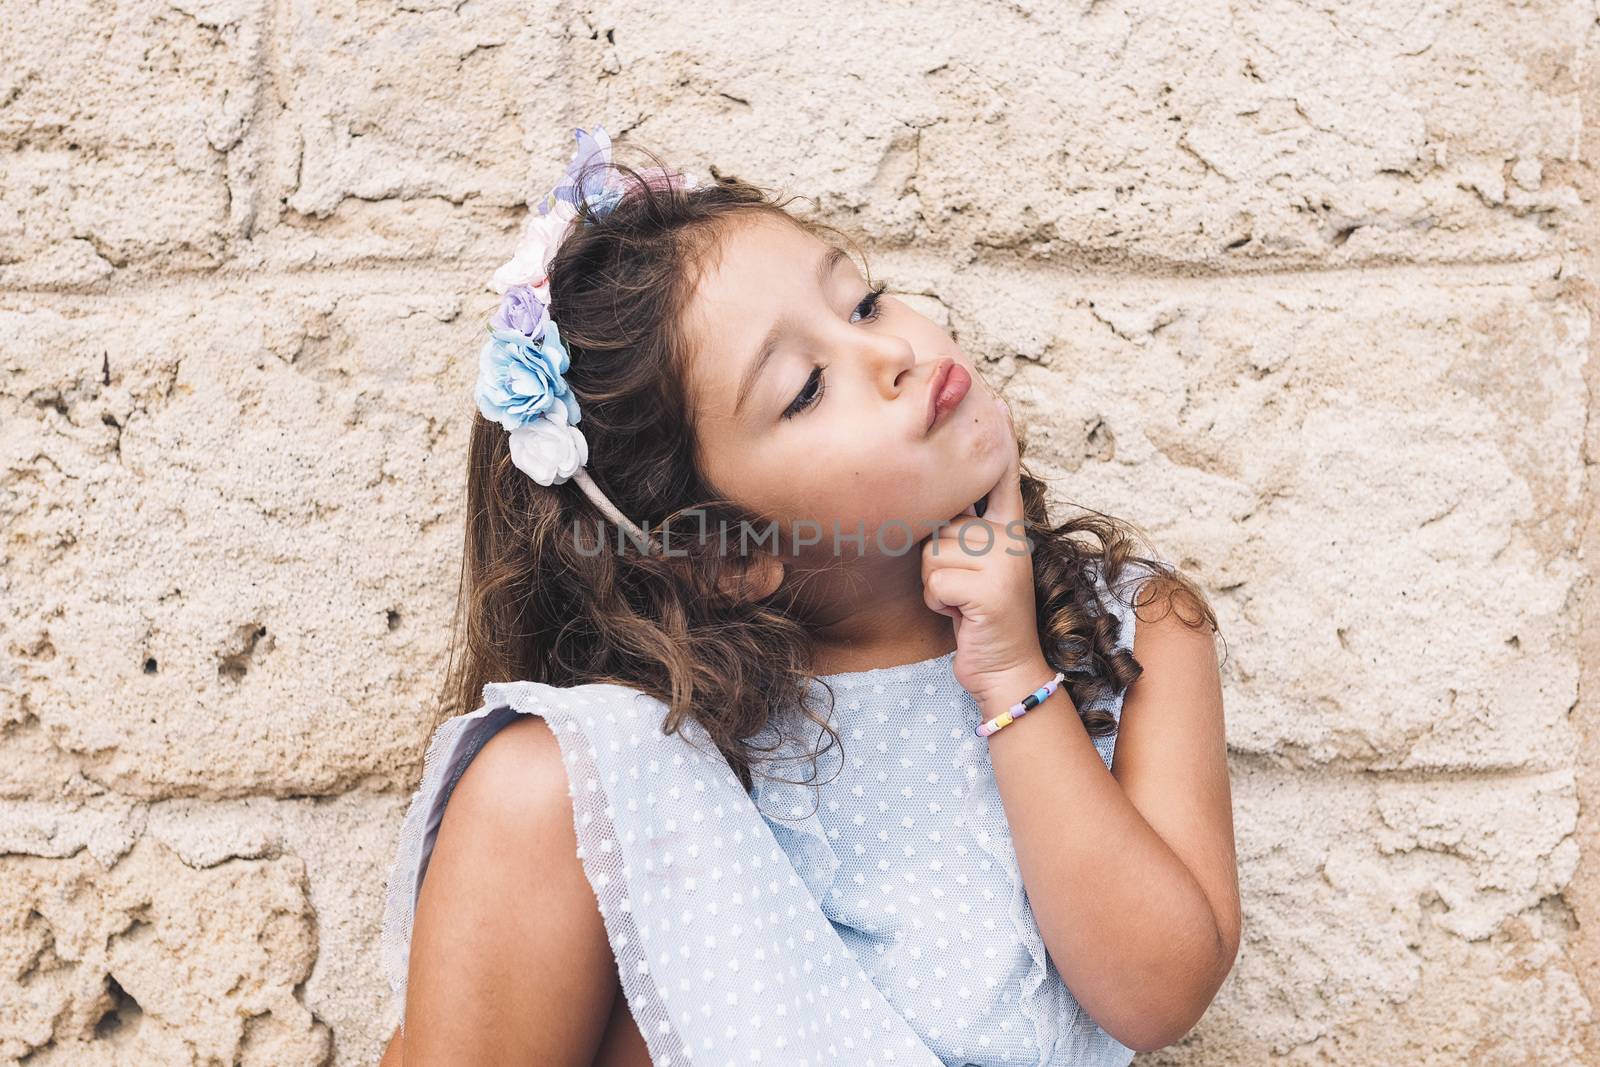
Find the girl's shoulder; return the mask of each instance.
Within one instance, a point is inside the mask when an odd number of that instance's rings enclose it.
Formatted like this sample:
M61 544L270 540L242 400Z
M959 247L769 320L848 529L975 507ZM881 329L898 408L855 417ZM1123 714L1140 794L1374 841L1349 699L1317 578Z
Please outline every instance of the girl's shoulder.
M565 773L564 791L571 797L582 789L594 790L597 775L615 772L618 752L627 751L644 767L706 758L685 738L660 732L666 705L647 693L615 683L590 683L562 686L530 681L486 684L479 708L447 719L434 728L425 752L420 783L412 795L401 828L398 846L387 879L381 946L382 963L390 987L403 1004L415 907L448 802L469 766L489 742L512 725L534 717L542 720L557 743L559 764L544 745L537 761L528 767L559 766Z
M426 789L432 779L438 782L442 807L475 754L498 732L520 718L533 715L543 720L560 743L563 764L575 762L573 745L581 743L585 748L612 741L619 732L637 734L647 725L658 730L664 710L662 702L647 693L615 683L587 683L563 686L531 681L515 681L485 685L482 702L476 710L450 718L436 728L425 755L421 788Z

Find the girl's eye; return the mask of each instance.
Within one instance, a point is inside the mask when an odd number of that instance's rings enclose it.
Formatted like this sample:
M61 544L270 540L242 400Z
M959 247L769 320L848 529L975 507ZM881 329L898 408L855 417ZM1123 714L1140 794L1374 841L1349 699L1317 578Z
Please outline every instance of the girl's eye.
M820 400L824 387L822 372L827 368L823 366L814 367L801 392L783 413L781 418L788 419L802 412ZM887 285L881 282L871 288L868 293L852 311L852 323L873 321L879 315L881 296ZM858 312L862 313L861 319L853 316Z
M853 322L870 321L876 318L879 313L881 296L886 287L886 283L881 282L871 288L869 292L856 307L854 311L859 312L866 309L861 319L852 319Z
M820 367L814 367L803 389L785 410L781 417L785 419L789 419L802 412L809 407L819 399L823 390L823 385L821 376L825 365ZM813 383L818 388L812 390Z

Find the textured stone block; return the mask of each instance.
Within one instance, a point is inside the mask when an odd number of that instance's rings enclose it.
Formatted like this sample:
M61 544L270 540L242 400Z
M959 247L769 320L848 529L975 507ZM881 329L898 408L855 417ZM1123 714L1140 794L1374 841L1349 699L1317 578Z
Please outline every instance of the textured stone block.
M255 141L246 136L261 101L262 32L266 5L262 0L227 0L174 4L49 0L10 6L0 22L0 188L0 287L19 285L72 288L95 282L124 267L159 264L162 270L204 270L226 259L230 239L248 229L254 208Z
M477 5L373 5L337 0L330 3L296 5L278 32L285 72L289 77L284 124L298 134L300 149L290 163L298 180L287 204L301 214L325 216L346 197L377 201L439 197L456 203L486 196L507 207L522 204L530 161L526 134L557 139L569 150L566 133L548 112L535 130L525 130L528 108L553 103L564 78L557 6L500 1Z
M573 144L563 112L575 78L559 6L499 0L481 4L404 3L381 6L340 0L288 6L276 27L282 113L272 127L271 216L238 252L240 263L272 269L408 262L470 262L482 264L484 276L510 254L527 200L547 188L560 173Z
M0 418L7 426L0 477L0 512L7 524L7 568L12 606L5 647L18 679L4 717L30 728L0 742L31 754L8 775L35 768L40 780L15 782L24 791L73 780L61 757L104 787L137 795L331 792L416 765L414 722L431 714L458 568L460 491L480 314L462 318L455 300L364 285L345 291L279 281L269 288L153 307L115 299L65 314L49 309L0 311L0 345L9 371L0 385ZM444 292L469 292L472 283L450 278Z
M1523 258L1559 251L1581 208L1570 178L1578 119L1578 42L1593 17L1592 4L1564 0L1513 6L1482 0L1451 6L1368 2L1324 6L1265 3L920 5L915 12L871 6L837 19L817 19L814 9L776 3L744 4L717 21L662 18L643 0L621 0L595 10L599 39L572 44L588 63L618 70L605 78L607 112L623 109L645 142L672 144L742 176L769 180L818 199L827 216L859 228L875 240L942 246L957 258L994 252L1121 266L1179 263L1207 272L1314 263ZM672 107L658 106L666 85L673 86Z
M221 1062L310 1066L327 1062L332 1032L303 1006L299 990L318 952L314 916L306 898L304 865L290 857L256 861L235 860L202 870L188 867L156 841L141 841L108 871L85 852L61 859L0 856L0 964L4 967L3 998L10 1007L0 1022L0 1056L43 1064L161 1063L182 1066Z
M1243 944L1234 970L1203 1025L1208 1046L1228 1049L1241 1062L1267 1062L1293 1054L1295 1061L1432 1062L1527 1062L1530 1047L1538 1063L1581 1063L1585 1025L1593 1018L1570 948L1578 925L1561 892L1571 880L1578 858L1576 785L1570 769L1525 776L1396 780L1374 775L1307 775L1251 764L1234 776L1238 856L1245 915Z

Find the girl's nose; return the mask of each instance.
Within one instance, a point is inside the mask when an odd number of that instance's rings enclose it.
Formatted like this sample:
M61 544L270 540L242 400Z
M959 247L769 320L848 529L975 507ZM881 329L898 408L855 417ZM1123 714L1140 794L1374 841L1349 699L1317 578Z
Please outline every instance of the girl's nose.
M907 373L916 366L916 354L909 341L899 335L883 333L867 338L868 355L887 395L893 396L903 387Z

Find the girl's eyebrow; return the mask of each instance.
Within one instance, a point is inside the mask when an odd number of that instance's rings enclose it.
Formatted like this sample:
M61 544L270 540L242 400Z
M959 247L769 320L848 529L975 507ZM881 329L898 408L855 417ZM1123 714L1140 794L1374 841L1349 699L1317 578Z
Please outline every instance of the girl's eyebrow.
M737 417L756 379L774 354L787 320L781 316L769 330L761 343L753 360L749 363L740 383L733 414ZM838 264L848 258L846 252L837 246L830 246L817 263L815 277L817 288L822 290Z

